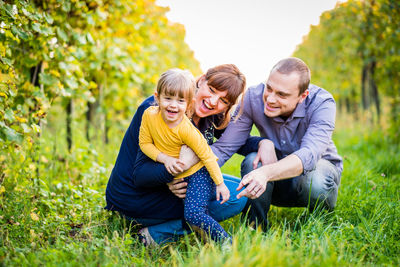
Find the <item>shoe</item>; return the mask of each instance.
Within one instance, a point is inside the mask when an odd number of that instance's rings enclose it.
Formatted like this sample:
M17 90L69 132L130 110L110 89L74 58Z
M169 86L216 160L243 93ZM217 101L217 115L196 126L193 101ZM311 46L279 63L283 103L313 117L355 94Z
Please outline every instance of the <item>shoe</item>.
M143 244L146 247L157 247L158 245L154 240L150 234L148 228L149 227L146 227L139 230L138 235L139 242Z
M224 253L228 253L232 251L232 238L230 237L228 238L227 238L220 244L221 252Z

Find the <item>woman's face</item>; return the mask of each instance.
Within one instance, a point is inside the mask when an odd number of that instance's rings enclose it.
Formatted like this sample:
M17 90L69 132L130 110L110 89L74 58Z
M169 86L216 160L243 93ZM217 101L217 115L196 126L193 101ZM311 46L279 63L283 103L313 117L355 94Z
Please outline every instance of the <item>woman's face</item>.
M194 98L194 112L197 117L202 118L221 113L225 112L229 108L230 102L226 99L227 91L219 91L212 87L208 85L206 80L203 75L198 82L198 88Z

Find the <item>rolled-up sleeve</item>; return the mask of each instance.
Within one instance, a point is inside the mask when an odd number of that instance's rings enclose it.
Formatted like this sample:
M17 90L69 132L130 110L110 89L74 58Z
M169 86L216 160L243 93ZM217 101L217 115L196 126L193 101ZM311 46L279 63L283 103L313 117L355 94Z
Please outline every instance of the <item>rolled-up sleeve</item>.
M245 144L249 136L253 123L249 91L244 95L243 108L243 114L236 120L231 121L221 137L211 147L215 155L219 158L218 163L220 167L235 153ZM236 113L240 110L240 104L237 108Z
M300 149L292 153L299 157L302 162L303 166L303 173L307 173L313 170L318 160L321 159L322 155L327 149L330 143L333 131L335 127L336 106L335 102L331 97L320 104L311 114L309 126L306 131L306 132L301 141Z

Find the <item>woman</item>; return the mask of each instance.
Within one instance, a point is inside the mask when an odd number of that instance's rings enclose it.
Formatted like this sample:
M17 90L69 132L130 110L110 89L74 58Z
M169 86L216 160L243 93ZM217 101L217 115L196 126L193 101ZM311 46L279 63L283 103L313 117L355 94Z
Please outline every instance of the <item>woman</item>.
M182 221L183 215L183 202L181 198L185 196L175 191L177 196L170 191L167 184L173 180L173 174L168 173L164 165L153 161L143 154L138 146L139 130L143 113L149 106L155 103L154 96L150 96L140 105L135 114L122 142L118 156L107 186L106 193L107 204L106 209L118 211L128 218L146 227L139 232L145 237L144 242L148 244L155 242L159 244L165 242L175 240L177 235L185 233L185 225ZM194 113L192 121L206 139L209 145L213 144L214 138L219 138L230 120L230 113L232 108L236 103L239 97L244 91L246 82L245 77L234 64L223 64L210 69L197 80L197 89L194 100ZM240 213L246 204L247 198L236 199L237 189L240 179L224 174L224 180L230 191L231 196L228 202L221 204L216 201L210 202L209 211L210 215L218 222ZM245 155L258 149L258 138L251 138L243 147L241 154ZM181 172L191 166L187 166L183 168L175 170L174 174Z

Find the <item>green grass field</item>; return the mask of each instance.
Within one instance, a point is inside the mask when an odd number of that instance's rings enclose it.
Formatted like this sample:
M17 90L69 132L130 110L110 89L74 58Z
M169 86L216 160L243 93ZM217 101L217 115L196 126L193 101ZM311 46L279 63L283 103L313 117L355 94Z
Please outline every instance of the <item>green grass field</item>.
M362 125L358 122L343 122L338 122L334 138L340 154L344 157L344 169L336 208L334 212L317 211L311 214L302 208L289 209L273 207L270 213L272 228L268 233L253 231L240 223L239 216L226 221L222 225L235 237L232 251L223 251L217 246L200 242L194 235L190 235L177 242L157 248L144 248L134 237L134 233L129 231L125 221L102 208L105 204L104 193L106 184L117 154L122 136L120 132L113 134L115 140L106 146L100 142L88 144L79 132L75 132L75 147L70 154L66 153L62 129L48 126L44 129L41 141L33 144L29 142L14 148L9 158L1 157L0 218L0 266L154 266L305 266L400 266L400 212L398 205L400 198L400 154L399 147L391 144L386 138L384 132L376 127ZM222 171L238 176L241 157L235 155L224 167ZM35 147L39 147L39 152L33 153Z

